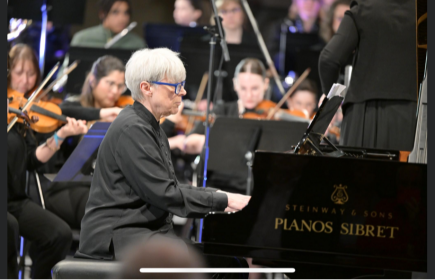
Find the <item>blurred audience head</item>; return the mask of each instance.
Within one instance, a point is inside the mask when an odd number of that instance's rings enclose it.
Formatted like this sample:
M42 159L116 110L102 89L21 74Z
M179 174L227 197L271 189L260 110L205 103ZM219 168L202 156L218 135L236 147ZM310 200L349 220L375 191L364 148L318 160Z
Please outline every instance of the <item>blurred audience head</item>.
M296 90L289 98L286 102L289 109L294 110L298 110L304 112L307 116L311 117L313 115L317 105L317 94L318 90L315 82L309 79L305 79L299 86Z
M176 0L174 6L173 16L176 24L183 26L195 27L203 14L202 9L202 0Z
M131 15L131 5L130 0L99 0L99 16L102 23L105 28L116 34L120 32L127 27L130 21Z
M9 56L9 69L10 73L7 79L8 87L21 93L27 94L32 92L35 90L41 79L37 56L31 47L27 45L23 44L17 44L10 49Z
M83 107L108 108L115 106L115 103L126 89L125 80L125 67L122 61L114 56L106 55L95 61L83 85L80 100Z
M140 242L131 247L123 259L122 274L123 279L202 279L207 277L201 273L141 273L140 268L204 268L205 264L201 256L193 250L188 250L187 245L180 239L164 237L158 236L160 237L153 237L149 240Z
M261 61L255 58L246 58L239 63L236 68L233 81L235 91L237 92L239 99L242 103L246 109L253 109L263 100L265 92L268 88L269 84L269 80L266 76L266 71L265 67Z

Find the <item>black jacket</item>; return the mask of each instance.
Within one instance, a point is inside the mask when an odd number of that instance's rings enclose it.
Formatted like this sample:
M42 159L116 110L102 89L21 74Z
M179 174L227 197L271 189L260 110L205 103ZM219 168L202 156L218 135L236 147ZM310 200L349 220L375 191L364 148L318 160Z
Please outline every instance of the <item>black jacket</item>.
M216 189L204 188L198 188L187 185L180 185L176 178L170 156L169 144L165 134L154 117L141 103L135 102L133 106L128 106L122 111L111 125L99 149L94 175L84 217L81 224L80 245L77 256L101 259L113 259L119 257L119 252L131 242L139 238L145 238L157 233L172 233L172 214L184 217L203 217L211 211L223 211L227 206L227 196L222 193L215 193Z
M350 10L346 12L338 30L322 52L319 61L319 71L321 79L323 93L328 94L332 84L336 82L339 74L340 67L344 67L349 56L355 51L355 57L350 85L344 103L357 103L375 99L416 101L417 95L416 54L416 30L415 1L409 0L359 0L352 2Z

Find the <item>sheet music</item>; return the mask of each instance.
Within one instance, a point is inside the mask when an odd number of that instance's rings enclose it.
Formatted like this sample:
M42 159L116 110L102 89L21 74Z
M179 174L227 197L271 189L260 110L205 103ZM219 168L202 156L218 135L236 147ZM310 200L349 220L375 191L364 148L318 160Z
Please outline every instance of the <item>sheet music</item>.
M334 83L330 90L330 91L327 96L328 99L330 99L335 96L340 96L344 97L340 94L346 89L346 86L340 84Z

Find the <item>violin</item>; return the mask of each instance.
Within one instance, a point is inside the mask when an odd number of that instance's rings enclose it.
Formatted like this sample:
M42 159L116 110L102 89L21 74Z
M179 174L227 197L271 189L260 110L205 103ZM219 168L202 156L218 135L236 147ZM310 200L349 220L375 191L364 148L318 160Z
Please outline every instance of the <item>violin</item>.
M8 106L8 113L14 114L19 118L23 119L23 123L27 126L30 127L30 124L38 122L39 120L38 116L29 116L26 111L22 111L14 108L9 108Z
M254 111L255 112L245 112L242 117L248 119L269 119L268 117L271 110L275 108L278 104L274 102L269 100L262 100L256 107ZM280 114L286 114L299 117L300 117L305 119L309 117L303 112L299 110L283 109L279 109L275 114L273 118L272 119L278 120L277 116Z
M28 104L28 100L24 96L24 94L9 88L7 94L9 101L10 112L12 108L13 109L19 110L27 104L27 109L22 112L26 112L27 116L31 119L35 117L40 121L36 122L30 122L30 128L35 131L39 133L49 133L55 131L58 127L67 122L66 117L62 115L62 112L59 106L54 103L40 100L36 102L34 101ZM8 125L16 116L16 114L8 112ZM20 118L16 121L23 124L26 119L24 118Z
M116 102L114 106L117 107L123 108L129 105L133 105L134 101L134 99L130 96L126 95L122 95Z

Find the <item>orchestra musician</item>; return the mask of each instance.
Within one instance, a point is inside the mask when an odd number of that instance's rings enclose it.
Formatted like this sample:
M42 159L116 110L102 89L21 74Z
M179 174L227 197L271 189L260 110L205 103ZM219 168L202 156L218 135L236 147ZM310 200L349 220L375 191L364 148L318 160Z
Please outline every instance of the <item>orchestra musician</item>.
M214 113L218 116L242 117L245 112L250 112L255 111L256 106L262 101L263 101L264 95L269 86L269 80L266 76L266 71L265 67L261 61L255 58L246 58L239 63L236 68L233 80L235 90L238 96L238 101L230 102L226 103L222 106L215 109ZM202 150L205 140L205 131L202 123L197 123L191 133L184 138L180 137L171 143L172 148L178 147L181 150L188 154L200 154Z
M350 56L356 51L356 58L353 65L351 82L342 106L343 114L340 143L345 146L387 149L410 151L413 147L416 115L417 85L415 72L416 66L416 35L415 2L410 0L398 2L391 0L384 1L369 0L365 1L353 1L350 10L346 12L337 32L332 38L322 52L318 62L323 94L327 94L333 83L337 81L340 68L344 66Z
M175 176L167 137L159 125L160 118L177 113L182 97L186 94L184 83L186 72L182 62L175 53L166 48L140 50L134 53L126 65L126 83L135 101L133 106L126 107L113 122L100 146L89 197L81 227L80 244L76 257L112 260L122 258L123 250L140 238L149 238L156 235L174 236L172 221L172 215L184 217L203 217L211 211L238 211L246 206L250 197L221 191L209 188L200 188L180 184Z
M286 101L287 107L292 110L298 110L304 112L307 118L311 118L314 114L317 104L317 92L318 92L316 84L314 81L307 78L303 81L301 83L295 91Z
M85 47L102 48L116 35L125 29L129 25L132 11L130 0L99 0L99 17L102 23L100 25L88 28L77 33L72 37L71 46ZM135 50L146 47L145 41L141 38L130 31L110 48Z
M84 121L67 118L67 124L58 130L42 145L36 146L35 139L25 125L17 122L7 134L8 147L7 160L8 204L8 224L15 225L12 229L18 226L19 234L32 243L29 254L32 260L32 269L31 274L32 278L51 278L51 269L56 263L65 258L70 248L72 238L72 234L68 225L58 217L49 211L44 209L29 198L26 192L26 171L35 169L49 160L59 148L64 139L69 136L86 133L87 129ZM37 79L37 74L27 60L18 59L14 56L14 60L11 64L12 68L10 81L11 86L25 92L34 87ZM11 260L13 265L8 268L10 274L16 274L16 264ZM16 248L16 243L8 241L8 252ZM17 257L12 254L8 254L9 257Z
M182 26L195 27L197 26L200 19L203 15L202 8L202 0L175 0L174 7L173 16L175 23Z

